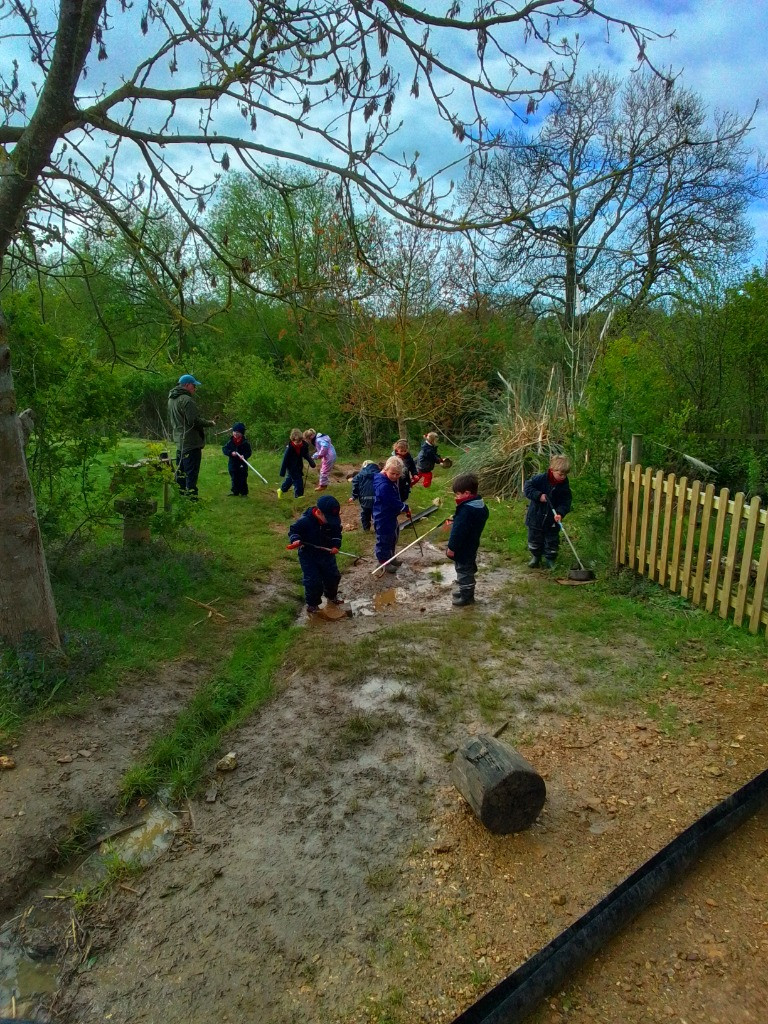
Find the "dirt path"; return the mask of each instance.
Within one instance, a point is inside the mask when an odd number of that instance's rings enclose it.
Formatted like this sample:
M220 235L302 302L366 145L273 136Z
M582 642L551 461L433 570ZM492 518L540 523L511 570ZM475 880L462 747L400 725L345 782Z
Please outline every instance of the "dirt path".
M218 801L196 800L171 852L126 890L118 890L89 917L89 969L73 973L55 1002L56 1020L82 1024L140 1022L171 1024L255 1020L268 1024L447 1021L559 932L686 825L765 766L768 687L742 688L738 672L708 682L699 697L673 697L685 720L696 724L696 733L672 737L639 715L555 714L556 693L525 713L525 739L515 745L546 777L549 798L539 822L525 834L500 838L484 832L450 785L446 753L458 736L495 725L466 719L458 704L454 721L437 715L416 684L403 683L375 659L346 669L342 685L332 673L290 668L278 696L228 742L239 758L238 771L221 777ZM768 815L763 813L706 858L700 869L647 913L538 1015L540 1021L704 1021L749 1024L765 1019L768 993L763 969L768 948ZM424 558L407 558L396 579L372 580L367 562L347 571L343 591L358 613L351 621L311 625L320 646L340 637L339 654L385 627L466 615L479 637L503 602L511 571L487 571L475 609L450 610L451 574L440 571L443 559L434 547ZM522 658L503 682L516 695L533 682L531 663ZM518 696L497 710L497 723L523 714ZM466 669L456 677L473 682Z

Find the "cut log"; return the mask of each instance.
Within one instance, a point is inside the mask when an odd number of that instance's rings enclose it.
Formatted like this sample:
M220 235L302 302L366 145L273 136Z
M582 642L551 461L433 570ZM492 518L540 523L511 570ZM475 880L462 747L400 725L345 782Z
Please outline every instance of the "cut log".
M546 796L546 787L543 779L519 753L490 735L482 734L468 740L458 751L452 764L452 781L484 826L495 834L506 834L520 831L532 825L543 807Z

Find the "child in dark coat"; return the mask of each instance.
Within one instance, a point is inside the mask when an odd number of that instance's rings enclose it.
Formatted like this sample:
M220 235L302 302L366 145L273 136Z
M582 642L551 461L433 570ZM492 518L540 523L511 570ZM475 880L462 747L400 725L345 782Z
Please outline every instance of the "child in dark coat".
M341 576L337 566L335 555L340 550L342 529L339 503L332 495L322 495L315 506L308 509L289 528L289 549L298 549L298 555L303 575L303 582L308 615L317 613L323 594L329 602L337 605L342 603L338 598L338 587Z
M525 481L524 494L530 500L525 522L528 529L528 547L532 557L527 565L531 568L539 567L543 554L545 565L549 568L554 568L559 546L559 522L571 511L572 498L568 477L570 462L566 456L553 456L547 472L539 474Z
M383 470L374 476L374 493L373 520L376 533L375 555L380 565L394 557L398 533L398 516L404 512L410 515L408 506L399 498L398 481L403 471L403 464L399 458L392 456L386 462ZM390 563L385 571L395 573L397 563Z
M456 506L446 552L447 556L455 562L458 590L453 593L452 604L459 607L474 604L475 587L477 568L476 558L481 536L490 513L478 491L478 477L473 474L461 474L452 481L452 489L455 496Z
M427 488L431 486L433 471L436 464L442 464L443 460L440 456L437 449L438 436L436 432L429 432L424 437L424 439L416 459L416 468L423 486Z
M349 503L359 502L361 527L366 532L370 530L371 526L374 502L374 478L380 471L378 464L370 460L365 460L359 472L352 477L352 487L351 496L348 500Z
M304 494L303 462L306 461L311 468L315 468L315 461L310 457L308 443L304 438L300 429L295 428L290 431L289 442L285 449L282 463L279 475L286 478L276 492L279 499L293 486L294 490L294 495L297 499Z
M403 502L407 502L410 494L411 489L419 479L415 461L409 450L409 446L406 439L399 439L394 446L392 454L400 459L404 465L404 470L398 482L400 498Z
M252 452L252 447L245 437L245 425L241 422L233 423L231 439L222 447L223 454L228 457L228 469L231 480L231 490L228 496L248 497L248 467L243 460L250 459Z

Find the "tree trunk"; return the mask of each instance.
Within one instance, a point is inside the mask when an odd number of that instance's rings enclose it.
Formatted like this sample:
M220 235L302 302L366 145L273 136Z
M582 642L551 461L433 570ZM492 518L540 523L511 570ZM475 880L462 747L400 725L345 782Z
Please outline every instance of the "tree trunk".
M48 647L60 648L57 618L37 516L34 496L27 471L22 424L16 411L16 402L11 371L10 352L6 344L5 327L0 315L0 465L3 469L0 473L0 636L15 647L19 645L25 633L34 633Z

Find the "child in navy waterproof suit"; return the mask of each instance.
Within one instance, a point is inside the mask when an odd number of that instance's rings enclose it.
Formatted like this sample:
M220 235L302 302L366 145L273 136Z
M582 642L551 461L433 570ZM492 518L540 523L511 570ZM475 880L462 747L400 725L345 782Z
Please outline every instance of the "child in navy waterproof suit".
M426 434L416 459L416 467L419 478L425 488L431 487L433 471L436 464L442 464L443 460L439 454L437 448L438 436L436 432L430 432Z
M338 587L341 576L337 566L335 555L340 550L342 529L339 503L332 495L323 495L317 500L317 505L306 510L301 517L293 522L289 528L289 549L297 549L302 572L308 614L317 613L323 594L333 605L342 603L338 598Z
M386 462L383 470L374 476L374 495L373 520L376 533L375 555L380 565L394 557L398 533L398 516L404 512L410 515L409 508L399 497L398 481L403 471L403 463L398 457L392 456ZM385 571L395 573L398 562L388 564Z
M248 468L243 459L250 459L252 452L251 444L245 439L245 425L241 422L233 423L231 439L222 447L223 454L228 457L228 469L231 480L231 490L229 496L248 496Z
M571 463L566 456L553 456L547 472L539 474L525 481L524 494L530 500L525 522L528 529L528 547L532 557L527 565L531 568L538 568L543 554L545 565L549 568L554 568L559 546L559 522L571 511L572 498L568 478Z
M452 489L455 496L456 506L446 552L447 556L455 562L458 590L453 593L452 604L458 607L474 604L477 567L476 558L481 536L490 513L478 491L478 477L473 474L461 474L452 481Z
M380 471L379 464L367 459L363 464L359 472L352 477L352 489L351 496L348 500L349 503L359 502L360 508L360 518L362 529L366 532L370 530L374 503L374 478Z
M294 490L294 496L299 499L304 493L303 464L305 460L311 468L315 468L315 461L310 457L308 444L299 428L293 428L290 433L288 446L286 446L279 475L286 478L276 492L279 499L293 486Z

